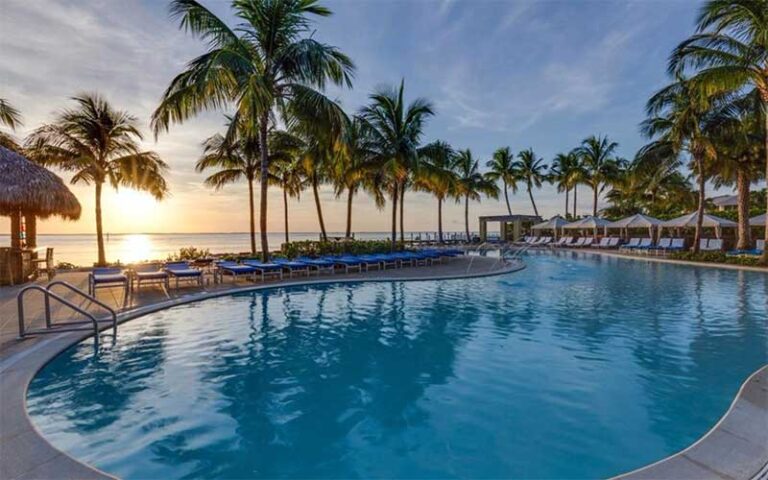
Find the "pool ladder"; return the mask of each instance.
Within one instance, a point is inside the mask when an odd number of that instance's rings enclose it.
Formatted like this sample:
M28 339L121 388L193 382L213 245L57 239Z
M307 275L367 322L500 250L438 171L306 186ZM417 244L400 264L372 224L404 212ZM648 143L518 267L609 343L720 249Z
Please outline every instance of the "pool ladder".
M65 281L54 281L44 287L39 285L31 285L24 288L18 293L17 298L19 333L19 338L23 338L28 335L82 331L93 331L95 340L98 344L100 338L100 323L110 323L112 327L112 334L103 334L116 338L117 332L117 315L114 309ZM31 291L38 291L42 293L44 300L45 328L33 329L26 328L25 324L24 303L25 294ZM54 286L61 286L92 303L101 307L109 313L109 318L103 319L98 319L91 313L52 291ZM89 318L85 321L61 322L53 322L51 315L51 299Z

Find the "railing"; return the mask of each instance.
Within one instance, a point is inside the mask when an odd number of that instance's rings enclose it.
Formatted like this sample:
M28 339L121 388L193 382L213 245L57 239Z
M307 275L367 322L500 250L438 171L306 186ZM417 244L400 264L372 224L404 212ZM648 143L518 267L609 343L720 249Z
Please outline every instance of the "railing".
M27 286L20 291L17 296L19 331L19 338L33 334L58 333L91 330L83 325L91 325L95 339L97 343L100 337L99 330L99 322L111 321L112 329L112 336L117 337L117 315L114 309L70 284L63 281L53 281L45 287L37 285ZM42 293L44 298L45 329L28 329L25 324L24 303L25 294L30 291L38 291ZM91 313L52 291L54 286L62 286L81 297L109 312L111 318L107 320L99 320ZM88 318L88 321L60 322L54 323L51 318L51 298Z

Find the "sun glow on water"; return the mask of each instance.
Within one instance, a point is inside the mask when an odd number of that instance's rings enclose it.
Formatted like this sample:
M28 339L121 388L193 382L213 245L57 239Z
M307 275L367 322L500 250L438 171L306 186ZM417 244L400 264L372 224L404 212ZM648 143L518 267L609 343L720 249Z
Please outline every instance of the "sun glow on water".
M122 263L132 263L147 260L153 258L154 248L149 236L142 234L134 234L130 235L127 235L122 238L119 248L119 258Z

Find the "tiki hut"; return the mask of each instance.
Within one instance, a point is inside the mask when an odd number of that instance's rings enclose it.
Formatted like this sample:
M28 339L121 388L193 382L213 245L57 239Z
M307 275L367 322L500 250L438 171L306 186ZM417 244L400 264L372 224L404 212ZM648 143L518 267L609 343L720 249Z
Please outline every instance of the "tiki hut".
M9 264L15 254L21 260L22 240L22 218L26 218L27 230L32 247L36 245L36 217L46 218L52 215L60 216L66 219L76 220L80 217L81 207L77 199L58 176L43 167L33 163L21 155L6 148L0 147L0 215L11 217L11 249L9 253ZM17 277L24 272L15 272Z

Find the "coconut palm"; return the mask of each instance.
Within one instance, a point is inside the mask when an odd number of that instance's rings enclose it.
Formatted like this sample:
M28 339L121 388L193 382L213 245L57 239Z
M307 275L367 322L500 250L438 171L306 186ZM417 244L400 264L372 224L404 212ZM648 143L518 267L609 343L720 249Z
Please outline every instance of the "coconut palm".
M495 181L501 181L505 200L509 215L512 215L508 192L510 187L515 194L517 191L517 184L518 176L515 167L515 162L514 155L509 147L503 147L496 150L493 155L491 160L486 163L486 167L490 169L486 174L487 177Z
M288 197L300 199L300 195L306 186L306 180L300 160L296 158L289 158L273 162L272 166L274 181L282 190L283 194L285 243L290 242L289 231Z
M13 130L22 125L22 118L18 110L14 107L4 98L0 98L0 124L8 127ZM12 136L0 131L0 146L4 147L17 152L21 149L19 145Z
M479 161L474 159L472 153L469 149L458 151L456 161L456 172L457 178L456 183L455 194L457 201L464 200L465 208L464 214L465 220L465 229L467 241L471 241L469 226L469 201L474 200L479 202L482 194L496 199L498 198L499 190L496 182L482 174L479 169Z
M684 73L686 69L692 68L697 70L691 79L709 94L713 94L724 91L739 92L749 86L755 88L759 95L763 117L764 169L768 179L768 113L768 69L768 2L764 0L709 0L702 6L698 21L698 33L681 43L675 50L670 59L670 72ZM768 263L768 250L763 255L763 262ZM768 219L765 230L765 238L768 242ZM766 199L768 210L768 195Z
M168 129L171 123L180 123L206 110L230 107L234 109L234 117L258 133L259 144L268 146L261 149L260 191L260 225L262 254L266 260L269 254L267 231L267 191L269 180L269 161L268 134L276 112L287 118L296 113L325 111L331 117L339 107L320 92L329 83L350 86L354 67L352 61L336 48L317 41L311 36L313 25L309 17L326 17L332 12L314 0L249 1L239 0L233 2L234 15L240 22L234 29L196 0L172 0L171 15L180 20L180 27L207 42L207 52L189 62L186 70L173 79L153 116L152 123L155 133Z
M369 96L371 103L362 109L361 115L371 139L371 146L375 160L379 166L380 177L392 198L392 248L396 248L397 236L397 213L398 201L401 197L401 192L418 162L418 147L426 120L434 114L432 104L425 99L419 98L406 105L404 98L404 81L401 81L399 88L381 88Z
M550 180L557 185L558 192L565 192L565 201L564 218L569 217L569 198L570 190L574 188L574 200L576 194L575 189L579 181L583 178L581 165L579 157L574 150L567 153L560 153L555 156L553 163L550 169ZM575 215L575 199L574 201L574 217Z
M536 216L539 216L532 192L534 187L541 188L543 183L548 178L547 167L542 158L538 158L533 150L529 148L520 152L514 166L518 174L519 181L524 182Z
M159 201L169 193L164 176L168 168L165 162L153 151L141 151L140 141L144 138L138 128L137 119L126 112L114 109L106 100L96 94L82 94L73 98L76 103L76 108L64 110L52 124L42 126L30 135L25 146L31 156L39 163L56 166L66 171L74 172L71 183L93 184L95 188L95 207L98 254L98 265L106 265L106 260L103 237L102 212L101 199L103 186L106 182L116 189L121 186L147 191Z
M618 173L618 165L614 157L614 153L619 144L609 141L607 137L595 136L594 135L585 139L577 150L586 173L586 175L583 181L593 189L593 216L597 216L597 207L599 194L605 189L608 184Z
M711 137L707 134L711 121L711 108L714 98L707 96L687 80L679 77L677 81L659 91L650 98L647 104L648 119L644 121L641 128L648 137L657 139L645 148L646 152L667 151L676 157L688 152L692 161L692 168L696 173L698 180L698 219L694 238L693 251L698 252L702 227L705 202L705 188L708 175L707 163L716 157L716 150Z
M446 142L438 140L426 145L419 150L421 160L415 183L417 189L431 193L437 198L438 206L438 242L443 243L442 207L444 200L456 191L458 178L456 173L457 165L457 159L454 149Z

